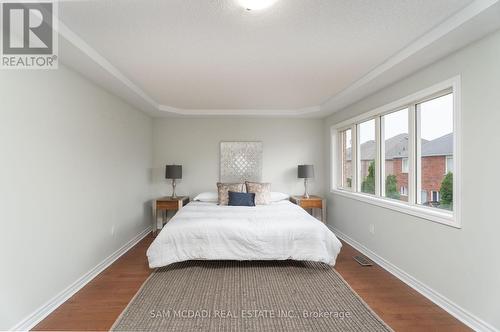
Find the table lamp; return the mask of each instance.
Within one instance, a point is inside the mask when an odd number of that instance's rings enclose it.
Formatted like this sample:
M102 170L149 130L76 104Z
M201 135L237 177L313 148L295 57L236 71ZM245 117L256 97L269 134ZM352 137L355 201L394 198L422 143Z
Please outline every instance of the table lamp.
M308 179L313 178L314 178L314 166L312 165L298 165L298 178L303 178L304 180L304 189L305 189L303 197L305 198L309 198L308 189Z
M166 165L165 178L167 179L171 179L172 181L172 198L177 198L175 190L176 188L176 179L182 179L182 165Z

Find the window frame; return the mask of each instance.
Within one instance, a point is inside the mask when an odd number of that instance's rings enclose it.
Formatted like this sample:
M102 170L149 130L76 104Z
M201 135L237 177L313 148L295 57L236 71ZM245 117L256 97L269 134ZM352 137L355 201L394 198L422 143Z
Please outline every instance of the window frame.
M460 194L461 176L460 168L461 160L461 76L454 77L439 83L393 102L337 124L331 127L332 142L331 161L331 170L332 174L330 191L335 194L393 210L456 228L461 228L461 198ZM420 188L418 180L420 141L417 128L418 118L417 104L449 94L453 92L453 130L454 138L453 161L453 193L454 197L453 212L427 206L417 205L421 195L416 191ZM381 180L382 170L381 160L383 151L381 137L383 124L380 117L408 108L408 125L409 145L408 158L409 162L408 179L408 202L393 200L382 195L383 185ZM375 118L376 126L375 140L377 148L376 159L376 188L375 195L362 193L359 189L358 141L358 124ZM351 159L357 161L352 166L352 190L341 189L337 185L339 180L338 163L338 133L346 129L351 129Z

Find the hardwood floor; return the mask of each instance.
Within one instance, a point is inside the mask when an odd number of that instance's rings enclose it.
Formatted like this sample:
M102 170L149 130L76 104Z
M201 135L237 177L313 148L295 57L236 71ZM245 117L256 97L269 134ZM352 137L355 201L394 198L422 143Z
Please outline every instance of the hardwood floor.
M104 271L36 326L32 330L86 330L99 331L108 330L147 278L152 272L147 265L146 252L153 238L150 234Z
M138 244L37 325L33 330L90 330L97 331L108 330L150 274L145 253L154 237L148 236ZM380 317L396 331L471 331L470 329L421 295L378 266L362 267L351 258L358 252L344 242L344 246L339 256L335 268L351 286Z
M351 258L359 252L344 242L335 268L372 309L392 328L396 331L410 332L415 331L473 331L426 298L377 265L370 267L362 267Z

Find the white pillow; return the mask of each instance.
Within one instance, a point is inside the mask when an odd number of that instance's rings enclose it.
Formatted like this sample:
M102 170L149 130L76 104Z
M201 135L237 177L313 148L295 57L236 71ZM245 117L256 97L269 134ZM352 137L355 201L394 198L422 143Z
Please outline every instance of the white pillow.
M272 202L276 202L284 200L288 200L290 197L289 195L284 193L278 192L271 192L270 195L270 201Z
M218 193L216 192L202 192L194 198L194 201L207 202L218 202Z

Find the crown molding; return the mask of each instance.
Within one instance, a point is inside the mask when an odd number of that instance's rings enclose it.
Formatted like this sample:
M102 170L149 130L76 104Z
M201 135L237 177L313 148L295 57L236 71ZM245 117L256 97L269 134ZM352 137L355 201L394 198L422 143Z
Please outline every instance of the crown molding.
M73 31L57 17L58 22L57 31L59 35L76 47L88 57L114 77L116 79L122 83L154 108L158 109L160 105L144 91L140 88L113 65L103 56L87 43L78 35Z
M337 94L333 96L321 104L321 110L330 114L340 110L363 98L353 98L349 99L354 93L375 80L388 71L409 58L442 38L497 3L500 0L476 0L456 13L434 28L411 43L388 59L383 63L372 70L367 74Z
M127 101L133 99L141 101L141 109L154 117L177 116L235 116L258 117L325 117L346 107L398 80L398 77L389 77L388 72L395 69L401 67L401 73L409 73L423 67L483 36L492 29L491 24L475 25L469 29L483 29L478 32L469 34L469 38L455 39L452 47L448 47L444 50L422 60L405 67L404 62L416 55L473 19L493 6L498 4L500 0L476 0L471 3L417 39L340 92L318 105L296 109L184 109L158 103L135 83L125 75L109 61L60 20L56 29L61 37L77 49L86 57L103 70L124 87L123 89L114 89L108 86L104 86ZM100 81L85 71L83 74L93 80ZM494 27L500 27L500 19L498 24Z
M262 117L309 117L312 115L317 114L320 110L320 106L316 106L296 109L179 109L164 105L160 105L159 110L173 115L182 116L200 117L205 116L229 116Z

